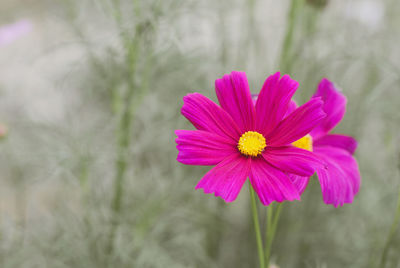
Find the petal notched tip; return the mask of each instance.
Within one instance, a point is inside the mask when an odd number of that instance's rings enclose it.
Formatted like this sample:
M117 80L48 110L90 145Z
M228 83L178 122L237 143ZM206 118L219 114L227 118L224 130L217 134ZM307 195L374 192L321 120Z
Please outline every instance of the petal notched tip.
M313 104L319 109L316 112L319 114L318 119L322 119L326 118L327 114L323 109L324 103L322 97L318 96L317 97L313 97L310 101L311 101L315 102Z
M196 185L195 188L195 190L203 190L203 193L206 194L210 194L215 196L216 197L221 198L224 202L229 203L231 203L236 200L236 196L235 198L231 197L225 197L221 194L212 191L208 191L202 186Z

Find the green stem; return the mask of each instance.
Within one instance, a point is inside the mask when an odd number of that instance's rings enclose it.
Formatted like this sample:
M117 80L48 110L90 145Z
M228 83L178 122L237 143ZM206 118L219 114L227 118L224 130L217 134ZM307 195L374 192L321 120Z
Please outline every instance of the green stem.
M267 208L267 216L266 220L267 222L265 236L265 244L266 242L265 251L265 257L267 266L269 265L270 259L269 261L270 251L269 240L271 233L272 222L273 212L273 207L271 203Z
M133 88L129 89L124 107L124 111L121 119L119 125L117 133L117 159L115 163L116 170L116 174L114 182L113 191L114 192L111 207L113 214L112 224L109 239L108 251L110 255L113 251L113 246L115 234L118 222L119 215L121 210L122 199L123 195L123 188L124 182L127 166L127 161L130 144L130 137L133 114L131 105L133 100Z
M397 208L396 213L394 218L388 235L382 254L379 267L382 268L384 268L386 264L388 252L389 251L390 245L396 232L400 222L400 190L399 192L397 204Z
M269 265L270 259L270 246L269 242L271 234L272 226L273 219L272 221L273 215L273 206L271 203L267 208L267 223L265 235L265 244L266 242L265 251L264 255L265 253L266 264Z
M251 207L254 224L258 252L260 268L265 268L265 261L263 249L262 239L260 230L259 219L258 215L256 199L254 190L249 181L249 188L251 200Z
M287 20L287 25L286 32L283 45L280 60L281 58L280 67L283 72L290 73L291 69L292 54L291 47L292 49L293 39L294 35L293 35L296 23L298 12L301 6L303 1L301 0L292 0L291 3L289 12Z
M136 30L135 36L131 42L126 32L122 29L122 38L126 51L127 69L128 71L127 76L128 88L126 94L120 97L125 100L122 108L123 109L116 133L117 141L117 158L115 164L116 174L113 187L113 196L111 205L112 215L111 229L109 235L107 250L108 253L111 257L114 250L114 246L115 234L117 229L123 196L123 187L126 175L127 166L130 143L131 130L133 118L133 105L135 100L134 96L137 89L135 82L136 65L139 47L139 44L141 32ZM118 14L119 7L115 6L116 14ZM117 22L120 23L120 19L117 15L116 18Z
M279 220L283 204L284 203L278 203L277 207L276 205L275 214L274 211L274 207L271 205L267 207L267 222L266 235L265 239L266 243L265 252L266 264L269 265L271 253L271 250L274 239L276 233L277 227Z

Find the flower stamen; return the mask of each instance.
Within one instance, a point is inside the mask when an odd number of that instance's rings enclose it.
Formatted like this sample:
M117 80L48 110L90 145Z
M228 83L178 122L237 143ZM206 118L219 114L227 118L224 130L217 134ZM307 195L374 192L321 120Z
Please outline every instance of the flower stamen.
M307 135L292 143L292 145L298 148L305 149L303 150L313 151L313 143L311 135L307 134Z
M259 133L254 131L246 131L240 138L237 147L241 154L242 154L246 156L256 157L260 155L267 145L266 146L266 141L262 134Z

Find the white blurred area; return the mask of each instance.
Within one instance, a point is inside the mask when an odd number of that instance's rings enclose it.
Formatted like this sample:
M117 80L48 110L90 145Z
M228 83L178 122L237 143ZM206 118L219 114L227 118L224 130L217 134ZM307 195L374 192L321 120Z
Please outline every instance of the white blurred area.
M4 6L3 1L0 5L0 10L14 10L15 14L9 13L7 17L0 19L0 90L1 98L0 102L3 107L18 108L15 112L25 114L27 118L34 121L55 122L62 120L65 114L65 107L68 103L68 88L63 88L62 82L68 75L68 71L82 56L82 50L73 42L74 38L66 22L54 15L52 10L47 10L45 5L39 5L40 1L32 1L31 5L27 5L25 1L19 1L25 4L12 1ZM0 118L6 119L0 115Z
M0 7L2 13L7 12L7 16L0 19L0 90L3 98L0 102L3 106L17 105L29 118L35 121L58 121L63 119L68 101L70 97L68 87L63 87L62 81L67 79L69 72L78 64L83 61L84 53L67 22L57 15L57 8L62 7L44 0L31 1L15 0L2 0ZM336 13L349 23L360 23L372 31L377 31L384 26L385 7L382 0L349 0L347 1L331 1L328 5L329 9L324 13ZM264 29L262 38L268 51L277 51L271 54L279 55L279 42L267 42L275 36L282 36L285 30L285 14L289 1L267 1L258 3L257 16L262 17L264 21L256 26ZM179 40L183 50L189 51L201 47L213 50L214 46L212 35L215 30L214 24L204 19L203 24L197 25L195 33L186 40ZM231 24L233 28L240 27L241 10L237 10L236 19L226 22ZM276 58L269 58L265 60L271 65L275 64ZM232 36L244 34L231 29ZM268 16L262 16L272 10ZM261 25L271 26L265 28ZM232 42L232 46L238 45ZM49 6L55 9L48 9ZM188 21L192 20L188 16Z
M32 124L60 124L65 120L66 110L72 98L73 91L69 90L68 85L62 83L67 79L70 68L79 61L83 54L81 48L73 42L74 38L67 24L55 14L56 8L47 1L1 0L0 5L0 46L0 124L7 128L8 134L0 142L3 143L10 139L23 136L29 137L20 131L33 131L28 127ZM60 181L50 181L45 177L46 183L36 183L33 174L26 176L32 180L29 185L17 180L18 176L11 181L4 172L0 176L0 213L6 225L9 220L18 222L41 217L53 209L54 200L61 197L63 192L60 187ZM25 143L15 144L16 157L20 157L29 166L30 159L40 158L40 152L31 152L26 146L29 140ZM15 159L8 159L10 166ZM46 142L41 146L47 146ZM2 164L7 166L7 162Z
M358 1L348 1L345 14L350 20L354 21L363 25L368 29L372 31L377 31L383 27L384 27L385 11L385 6L383 1L379 0L360 0Z

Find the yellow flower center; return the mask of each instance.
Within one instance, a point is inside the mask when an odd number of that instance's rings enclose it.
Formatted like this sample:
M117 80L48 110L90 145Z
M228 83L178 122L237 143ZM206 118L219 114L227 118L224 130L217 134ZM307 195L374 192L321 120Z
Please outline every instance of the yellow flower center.
M267 145L266 146L266 141L262 134L252 131L246 131L240 138L237 146L239 151L244 155L247 156L256 157L261 154L264 149Z
M293 146L310 151L313 151L312 137L308 134L307 135L296 141L292 143Z

